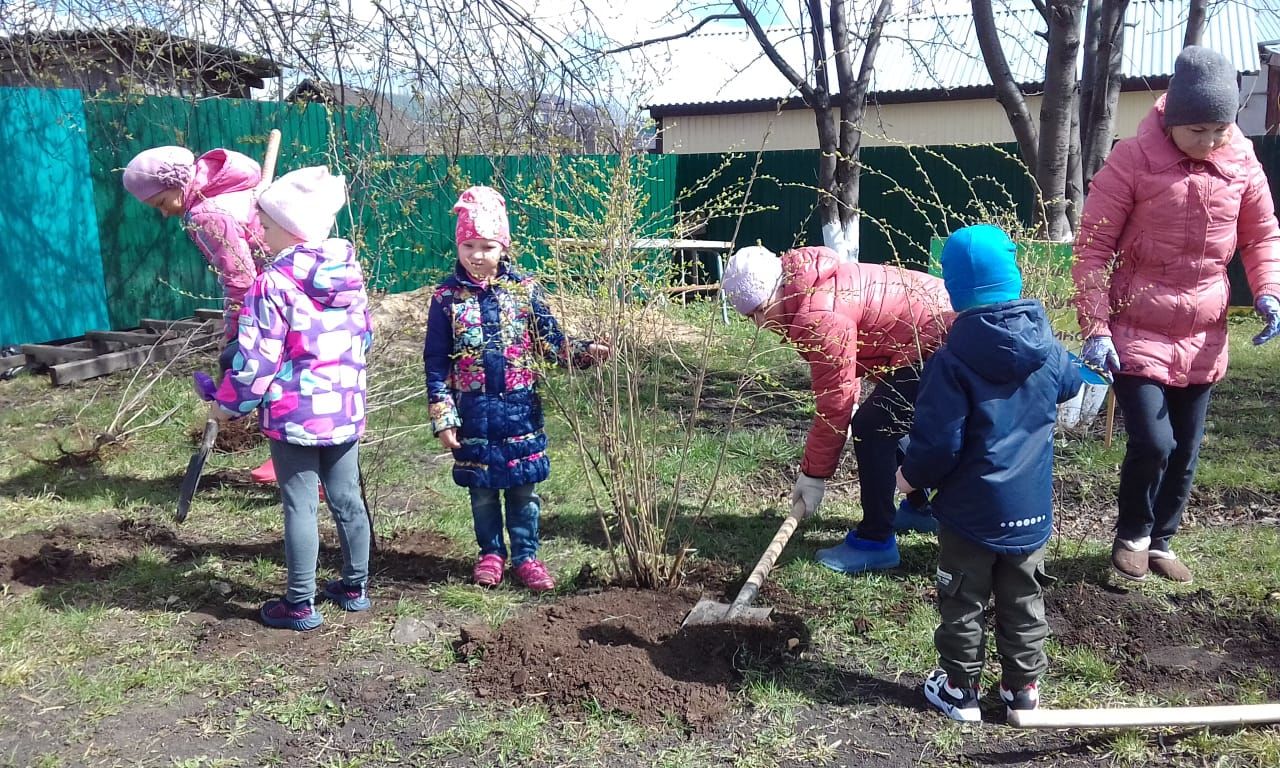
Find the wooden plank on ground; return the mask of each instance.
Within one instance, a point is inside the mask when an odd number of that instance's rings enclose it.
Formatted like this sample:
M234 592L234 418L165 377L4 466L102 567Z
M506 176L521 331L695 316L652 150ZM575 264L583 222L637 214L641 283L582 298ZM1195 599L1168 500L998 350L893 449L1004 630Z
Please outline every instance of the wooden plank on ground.
M140 321L140 325L144 328L160 331L172 330L176 332L191 332L201 330L206 330L213 333L218 329L214 322L190 319L174 320L166 320L145 318Z
M174 339L154 346L138 347L96 356L89 359L79 360L54 365L49 368L53 385L58 386L68 383L92 378L121 370L135 368L149 362L164 362L174 357L188 346L186 339Z
M40 364L49 365L71 361L82 360L96 356L98 352L84 342L76 342L72 344L60 345L34 344L25 344L20 346L21 352L27 357Z
M195 318L199 320L222 320L224 316L223 310L210 308L197 308L194 313Z
M17 355L0 356L0 372L25 365L27 361L25 354L15 354Z
M167 334L145 331L87 331L84 336L91 341L115 342L132 345L145 345L149 346L173 334Z

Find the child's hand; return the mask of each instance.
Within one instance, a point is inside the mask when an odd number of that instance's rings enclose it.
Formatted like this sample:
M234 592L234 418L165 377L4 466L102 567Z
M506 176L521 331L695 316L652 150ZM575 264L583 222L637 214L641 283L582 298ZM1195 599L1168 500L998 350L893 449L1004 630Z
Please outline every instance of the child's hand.
M910 494L916 489L908 483L903 476L901 468L899 467L896 473L896 483L898 490L904 494Z
M225 424L231 420L232 416L220 407L217 402L211 402L209 412L208 419L215 420L221 424Z
M611 348L608 344L601 342L593 342L587 346L587 354L591 357L592 361L598 364L607 361L611 354Z
M460 443L457 438L457 432L456 428L449 428L440 431L437 436L444 448L452 451L460 448Z

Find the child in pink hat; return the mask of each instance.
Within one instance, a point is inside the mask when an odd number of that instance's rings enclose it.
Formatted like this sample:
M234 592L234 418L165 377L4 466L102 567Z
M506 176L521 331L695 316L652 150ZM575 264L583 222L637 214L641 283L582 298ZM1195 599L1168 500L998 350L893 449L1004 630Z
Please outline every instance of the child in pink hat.
M224 373L230 368L238 350L237 330L246 295L258 272L258 265L265 260L267 250L254 199L262 176L260 165L247 155L224 149L214 149L197 158L186 148L175 146L161 146L142 151L128 163L123 175L123 185L134 198L160 212L166 218L180 215L183 228L217 275L224 292L224 328L223 347L219 357L219 372ZM266 484L275 483L273 463L269 460L251 472L254 481ZM197 388L207 400L213 388L212 380L202 372L197 374Z
M540 503L534 487L549 476L550 466L542 410L536 387L541 359L563 366L587 367L607 357L610 351L606 344L566 338L546 303L541 287L530 277L518 273L505 257L511 242L505 199L493 188L478 186L465 190L454 207L458 256L454 274L441 283L431 299L424 353L428 394L434 433L454 455L453 481L469 489L475 530L480 553L472 575L479 586L495 586L502 581L509 555L515 577L529 589L540 592L553 589L556 583L538 556ZM503 497L510 548L503 542Z

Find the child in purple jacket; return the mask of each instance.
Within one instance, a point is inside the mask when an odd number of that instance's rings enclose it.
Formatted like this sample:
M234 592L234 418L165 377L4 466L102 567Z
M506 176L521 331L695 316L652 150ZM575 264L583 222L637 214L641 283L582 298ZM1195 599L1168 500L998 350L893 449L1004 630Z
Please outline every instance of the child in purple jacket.
M372 332L362 271L349 241L328 237L338 211L346 203L345 180L320 166L287 173L263 192L257 203L267 245L276 255L249 288L239 323L239 351L216 393L213 416L220 419L237 418L259 408L261 432L268 437L282 492L287 589L283 597L265 602L260 615L267 626L305 631L319 626L324 620L313 604L316 593L318 482L322 484L338 531L343 557L342 578L327 582L321 595L349 611L368 610L367 587L370 539L368 516L359 488L358 441L364 431L366 394L365 358Z

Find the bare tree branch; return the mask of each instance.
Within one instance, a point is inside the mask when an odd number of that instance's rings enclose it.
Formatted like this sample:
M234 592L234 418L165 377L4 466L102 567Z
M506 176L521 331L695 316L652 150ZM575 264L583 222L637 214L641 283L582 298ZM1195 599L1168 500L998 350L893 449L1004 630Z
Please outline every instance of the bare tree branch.
M611 49L597 52L607 55L617 54L644 47L648 45L675 40L690 36L707 24L713 21L735 19L742 18L737 14L713 14L704 18L692 27L687 30L670 35L648 39Z

